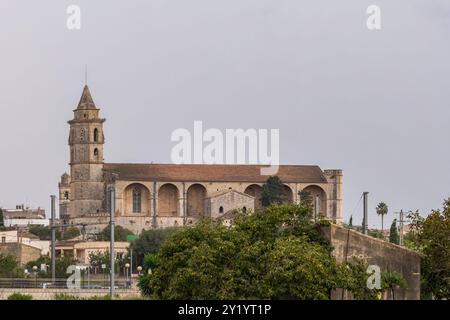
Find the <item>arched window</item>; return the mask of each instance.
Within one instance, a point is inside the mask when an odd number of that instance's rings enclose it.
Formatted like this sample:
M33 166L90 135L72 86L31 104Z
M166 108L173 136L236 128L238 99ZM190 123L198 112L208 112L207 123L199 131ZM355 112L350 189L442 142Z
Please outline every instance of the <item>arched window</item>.
M133 188L133 213L140 213L141 211L141 192L139 188L135 188L134 190Z
M224 213L224 209L223 206L220 206L219 211L220 214L223 214Z
M67 200L69 199L69 193L70 192L66 191L64 193L64 199Z
M98 142L98 130L96 127L94 130L94 142Z
M242 210L243 210L244 214L245 213L247 212L247 208L244 206Z
M94 151L94 157L95 161L99 161L99 152L97 148L95 148Z

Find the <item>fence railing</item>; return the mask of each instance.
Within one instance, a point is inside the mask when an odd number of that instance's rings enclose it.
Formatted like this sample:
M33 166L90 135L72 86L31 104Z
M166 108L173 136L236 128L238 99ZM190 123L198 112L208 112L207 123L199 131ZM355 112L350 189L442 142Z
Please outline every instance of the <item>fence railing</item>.
M52 283L52 279L44 278L40 278L0 278L0 288L13 288L48 289L52 288L63 289L67 289L68 287L67 279L62 278L56 279ZM87 289L109 289L110 285L109 283L109 279L84 279L78 283L80 290ZM116 279L115 282L115 289L135 289L135 283L125 279Z

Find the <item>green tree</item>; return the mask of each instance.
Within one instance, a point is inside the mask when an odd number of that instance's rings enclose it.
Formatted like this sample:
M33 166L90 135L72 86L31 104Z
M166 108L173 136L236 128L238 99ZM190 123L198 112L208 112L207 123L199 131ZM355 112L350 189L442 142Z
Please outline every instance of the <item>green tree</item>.
M370 275L367 273L368 263L362 259L354 257L346 264L348 271L346 285L344 288L348 290L352 293L354 299L359 300L373 300L377 299L377 295L378 291L373 289L369 289L367 285L367 281Z
M389 242L397 244L399 244L399 236L396 224L396 219L394 219L391 225L390 230L389 238Z
M301 204L306 207L310 207L312 211L313 205L313 198L310 192L305 190L302 190L298 192Z
M40 266L43 264L50 266L51 266L51 260L49 256L47 255L41 255L39 258L33 261L30 261L26 263L25 268L26 269L30 272L32 272L33 266L37 266L39 271L37 275L39 276L37 277L48 277L48 274L40 270Z
M152 270L159 266L159 259L157 254L147 254L144 256L143 267L144 271L146 272L150 269Z
M384 229L384 217L388 212L388 207L385 202L381 202L377 205L376 209L376 213L380 216L381 216L382 230L381 229L382 233Z
M289 237L277 239L274 244L274 248L267 253L267 273L263 277L263 287L267 288L267 293L261 292L261 298L280 299L295 299L322 300L329 299L331 290L339 287L342 283L342 273L338 265L330 255L327 249L319 244L311 242L304 238L300 237L289 236Z
M144 262L144 256L148 254L155 254L159 252L161 245L168 236L180 228L178 227L169 227L171 228L157 229L143 230L140 234L138 239L134 240L130 245L130 247L133 251L133 257L137 257L136 258L137 265L142 265Z
M102 269L102 265L106 265L106 270L109 270L111 265L110 256L110 255L109 251L93 251L95 252L90 252L88 257L89 257L90 266L95 267L99 269ZM116 258L114 264L115 272L126 274L124 269L125 265L127 262L127 257L123 258L116 256Z
M4 255L0 252L0 278L21 278L25 275L23 275L23 271L20 267L19 263L15 257L10 255Z
M79 229L76 227L68 227L64 232L62 235L62 240L66 240L71 239L77 237L81 234Z
M114 231L114 237L115 241L123 241L123 242L127 241L127 236L130 235L134 235L133 232L128 229L121 226L115 226ZM103 229L98 235L97 239L100 241L110 241L111 229L109 225Z
M383 272L381 276L382 286L382 290L389 290L391 294L392 300L395 300L395 289L401 288L402 289L406 289L407 287L407 283L405 279L399 273L395 272Z
M378 239L384 239L384 234L379 230L374 229L372 230L368 230L368 235Z
M71 274L67 274L67 268L71 265L75 265L79 262L71 256L67 255L62 257L61 256L56 258L55 272L56 278L63 279L67 278ZM38 277L48 278L51 274L51 258L47 255L43 255L36 260L28 262L25 267L29 272L33 272L32 271L33 266L37 266L40 271L40 266L43 264L47 265L47 272L41 271L38 272Z
M281 299L285 298L308 299L329 299L331 290L346 285L345 268L337 264L331 253L332 249L327 241L322 238L317 226L311 223L311 213L309 208L299 205L274 205L250 215L240 212L235 218L232 228L227 227L217 220L204 219L194 226L181 229L171 234L162 245L158 257L158 265L151 275L141 276L140 287L142 292L149 294L158 299Z
M51 240L51 229L50 227L40 226L30 226L29 228L29 232L39 237L40 240ZM56 230L55 235L56 233L56 238L57 240L61 240L61 232L58 230Z
M450 299L450 198L444 201L443 210L434 210L425 218L421 217L418 212L410 213L407 217L412 221L409 239L413 248L418 250L424 254L421 265L421 276L422 278L421 291L423 298L435 297L437 299Z
M93 267L101 268L103 266L101 265L106 265L108 269L110 264L109 254L108 252L100 251L94 251L89 253L88 257L90 265Z
M146 254L144 258L143 265L143 267L144 273L139 277L137 285L141 292L143 296L151 296L153 292L150 286L150 282L152 278L152 274L159 265L159 256L156 254Z
M56 266L55 271L56 277L62 279L67 278L71 275L67 273L67 268L71 265L77 265L78 261L71 256L65 256L63 257L58 257L56 260Z
M4 227L4 217L2 208L0 208L0 228Z
M263 207L267 207L273 204L282 204L284 199L283 194L284 186L281 180L278 176L272 176L267 179L266 183L262 187L261 199L261 203Z

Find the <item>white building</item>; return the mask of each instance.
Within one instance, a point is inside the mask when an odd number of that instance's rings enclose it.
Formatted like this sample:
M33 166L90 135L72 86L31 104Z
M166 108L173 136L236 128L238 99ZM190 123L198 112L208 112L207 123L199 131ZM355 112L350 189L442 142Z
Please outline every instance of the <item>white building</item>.
M48 254L50 249L50 241L45 240L41 240L36 236L27 232L15 230L9 231L0 231L0 243L20 243L28 245L37 248L41 250L41 254L44 255Z
M35 209L25 208L24 205L20 205L13 209L3 209L4 223L4 227L25 227L33 225L48 226L49 224L49 219L46 219L45 214L45 210L40 208Z

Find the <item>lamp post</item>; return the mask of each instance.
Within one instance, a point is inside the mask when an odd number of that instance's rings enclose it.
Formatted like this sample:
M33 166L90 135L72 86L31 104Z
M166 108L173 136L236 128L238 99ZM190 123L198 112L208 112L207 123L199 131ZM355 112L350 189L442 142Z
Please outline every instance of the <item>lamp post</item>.
M129 285L128 270L130 268L130 264L128 263L125 264L126 274L126 285L127 289Z
M34 273L35 279L35 288L37 288L37 272L38 268L36 265L32 267Z
M140 266L137 267L138 275L140 276L141 275L142 267Z

